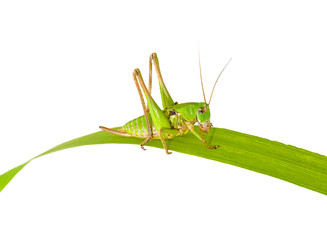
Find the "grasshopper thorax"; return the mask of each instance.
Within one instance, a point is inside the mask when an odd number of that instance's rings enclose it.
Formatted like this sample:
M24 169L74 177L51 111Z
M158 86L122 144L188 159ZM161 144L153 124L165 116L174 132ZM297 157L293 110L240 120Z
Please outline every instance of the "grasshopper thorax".
M198 103L194 102L190 102L188 103L184 103L175 105L170 109L169 110L169 114L170 116L175 114L180 115L180 116L185 122L194 124L197 123L202 131L208 133L212 125L210 121L210 111L209 106L207 103L203 102Z

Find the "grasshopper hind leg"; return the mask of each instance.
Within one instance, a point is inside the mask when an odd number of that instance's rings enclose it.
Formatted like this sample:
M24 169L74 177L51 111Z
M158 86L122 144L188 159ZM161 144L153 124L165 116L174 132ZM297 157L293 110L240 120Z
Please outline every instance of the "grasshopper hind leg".
M143 150L148 150L144 148L144 145L150 141L152 140L152 136L150 135L148 136L147 137L141 144L142 145L140 145Z

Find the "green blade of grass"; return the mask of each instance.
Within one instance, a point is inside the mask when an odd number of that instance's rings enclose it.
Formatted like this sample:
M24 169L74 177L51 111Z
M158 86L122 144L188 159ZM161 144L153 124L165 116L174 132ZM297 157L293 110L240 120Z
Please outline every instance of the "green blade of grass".
M174 151L193 155L226 163L247 169L278 178L323 194L327 195L327 157L322 155L288 145L258 137L226 129L218 128L212 128L210 132L206 137L209 143L218 143L221 147L215 150L210 150L205 147L202 142L197 139L190 133L167 141L169 149ZM125 144L139 144L142 140L138 138L118 136L104 131L99 131L61 144L39 155L17 167L10 170L0 176L0 192L8 184L15 175L31 161L36 158L57 151L85 145L114 143ZM154 140L146 145L161 148L163 147L159 140ZM162 154L165 154L163 150Z

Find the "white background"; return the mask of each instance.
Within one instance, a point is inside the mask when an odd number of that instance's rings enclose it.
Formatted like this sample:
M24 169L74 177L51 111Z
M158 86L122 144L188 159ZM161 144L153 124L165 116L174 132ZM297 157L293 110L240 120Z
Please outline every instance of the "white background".
M323 1L176 1L91 1L0 1L0 101L1 107L0 130L0 173L4 172L62 142L97 131L100 124L110 127L119 126L143 113L131 75L134 68L139 67L146 79L148 72L148 57L155 50L158 54L164 79L174 101L202 101L197 52L200 45L204 84L208 96L216 77L229 58L234 57L219 82L211 104L213 125L279 141L327 155L326 140L327 65L326 28L327 17ZM103 145L76 148L48 155L34 161L24 168L0 194L0 239L261 239L326 239L327 203L326 196L274 178L217 162L177 153L167 156L163 150L150 148L145 152L135 145ZM154 81L154 98L160 103L157 81Z

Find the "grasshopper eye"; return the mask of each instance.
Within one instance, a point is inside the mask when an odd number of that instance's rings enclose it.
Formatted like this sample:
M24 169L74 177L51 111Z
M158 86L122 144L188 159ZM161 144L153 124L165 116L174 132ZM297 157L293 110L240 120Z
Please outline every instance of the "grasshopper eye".
M206 112L208 110L206 108L202 107L198 110L198 113L202 114Z

